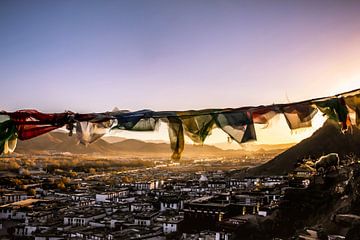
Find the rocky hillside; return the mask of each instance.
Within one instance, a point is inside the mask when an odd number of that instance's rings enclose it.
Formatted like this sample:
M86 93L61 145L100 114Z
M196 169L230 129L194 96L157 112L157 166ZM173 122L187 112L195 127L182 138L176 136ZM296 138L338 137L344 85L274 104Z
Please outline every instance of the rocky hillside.
M354 127L352 133L349 132L344 135L340 130L338 124L328 119L321 128L316 131L312 136L302 141L296 145L290 148L263 165L250 169L247 171L246 175L278 175L285 174L294 169L298 161L308 157L315 159L325 154L334 152L339 154L343 159L350 155L360 156L360 130Z
M304 229L311 229L317 231L318 238L313 238L318 240L327 239L344 239L342 238L328 238L329 235L346 236L346 239L353 240L360 240L360 166L357 162L347 166L343 166L337 171L332 172L325 176L317 176L318 180L322 179L314 183L308 188L303 189L297 188L290 188L286 190L285 195L277 210L271 215L267 217L258 217L238 227L236 234L232 237L237 240L246 239L246 240L259 239L267 240L274 239L304 239L298 237L301 235L306 236Z

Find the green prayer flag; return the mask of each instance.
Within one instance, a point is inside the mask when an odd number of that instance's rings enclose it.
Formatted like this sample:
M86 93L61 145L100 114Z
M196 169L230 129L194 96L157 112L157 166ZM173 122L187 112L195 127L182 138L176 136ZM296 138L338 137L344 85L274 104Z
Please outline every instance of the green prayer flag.
M9 120L0 123L0 154L5 153L9 152L8 151L12 152L15 148L16 146L17 134L17 130L16 126L13 121Z

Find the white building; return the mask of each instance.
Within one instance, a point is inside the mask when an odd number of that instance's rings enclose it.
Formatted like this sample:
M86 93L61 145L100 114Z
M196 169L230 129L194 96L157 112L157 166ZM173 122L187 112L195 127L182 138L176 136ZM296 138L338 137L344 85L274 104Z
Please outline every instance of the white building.
M19 220L25 220L26 218L27 213L25 211L21 211L21 210L10 207L2 207L4 208L0 208L0 219L4 219Z
M127 197L129 193L128 189L124 188L117 191L105 192L97 194L96 195L95 200L97 203L100 202L116 202L121 198Z
M7 193L2 196L2 203L11 203L20 201L28 199L29 197L26 192L19 191L15 191L17 192Z
M250 187L251 182L250 184L250 182L246 180L232 179L229 181L229 186L233 188L244 189L248 189L246 188Z
M150 181L146 182L140 182L132 183L129 185L137 190L152 190L156 188L156 184L155 181Z
M0 219L24 220L28 217L28 213L33 213L34 211L34 205L35 205L42 202L47 202L47 200L36 199L32 199L30 198L28 199L0 206Z
M184 208L183 200L176 196L162 196L160 199L160 211L162 212L168 210L173 210L178 211Z
M224 181L209 181L208 184L208 188L217 189L222 189L226 188L226 182Z
M17 236L28 236L28 237L32 236L32 235L37 229L37 227L35 226L18 226L20 227L16 227L15 230L14 235Z
M64 225L81 226L88 226L90 221L103 218L107 215L106 214L102 209L91 209L87 208L82 210L80 209L76 211L68 213L68 214L64 216Z
M157 212L143 212L143 213L135 215L134 218L134 223L135 225L146 226L151 226L153 223L155 219L159 213Z
M231 234L223 232L216 232L215 236L215 240L229 240L231 236Z
M175 217L167 219L163 223L163 232L166 234L175 233L173 232L178 232L181 227L182 221L183 223L183 218Z
M35 239L33 240L62 240L66 239L64 237L56 236L35 236Z
M145 203L137 202L133 202L135 203L131 203L130 207L130 211L133 212L141 212L150 211L154 210L154 208L152 204L150 203Z

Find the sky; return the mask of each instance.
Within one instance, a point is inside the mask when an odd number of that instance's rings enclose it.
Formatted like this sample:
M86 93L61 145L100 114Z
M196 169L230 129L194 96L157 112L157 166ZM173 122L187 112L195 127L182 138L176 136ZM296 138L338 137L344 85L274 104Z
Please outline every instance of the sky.
M132 110L148 109L159 110L179 110L234 107L289 102L330 95L360 87L360 1L219 1L205 0L191 1L129 0L115 1L69 0L65 1L15 0L1 0L0 5L0 109L10 111L28 108L33 108L46 112L61 112L68 109L77 112L98 112L111 110L115 107Z

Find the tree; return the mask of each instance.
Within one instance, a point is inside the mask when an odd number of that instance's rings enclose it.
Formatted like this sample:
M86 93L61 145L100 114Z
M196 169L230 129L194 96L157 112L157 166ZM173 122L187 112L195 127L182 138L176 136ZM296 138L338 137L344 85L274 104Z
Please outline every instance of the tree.
M17 178L13 180L14 185L17 186L23 185L23 181L21 179L17 179Z
M130 183L131 181L131 179L127 176L123 176L121 180L123 184L124 183Z
M80 188L79 184L73 184L70 186L71 190L74 190L72 191L79 189Z
M30 176L30 171L27 169L23 169L22 171L22 175L26 176Z
M18 170L20 167L20 165L15 161L10 161L9 166L9 170Z
M34 189L28 189L28 194L31 196L36 196L36 190Z
M57 188L60 190L65 190L66 189L65 185L62 181L57 184Z
M71 179L67 177L63 177L61 178L61 182L63 182L65 184L69 184L71 181Z
M96 173L96 169L94 168L90 168L89 171L90 174L95 174Z
M72 177L76 177L77 175L77 173L75 171L71 170L69 172L69 176Z

